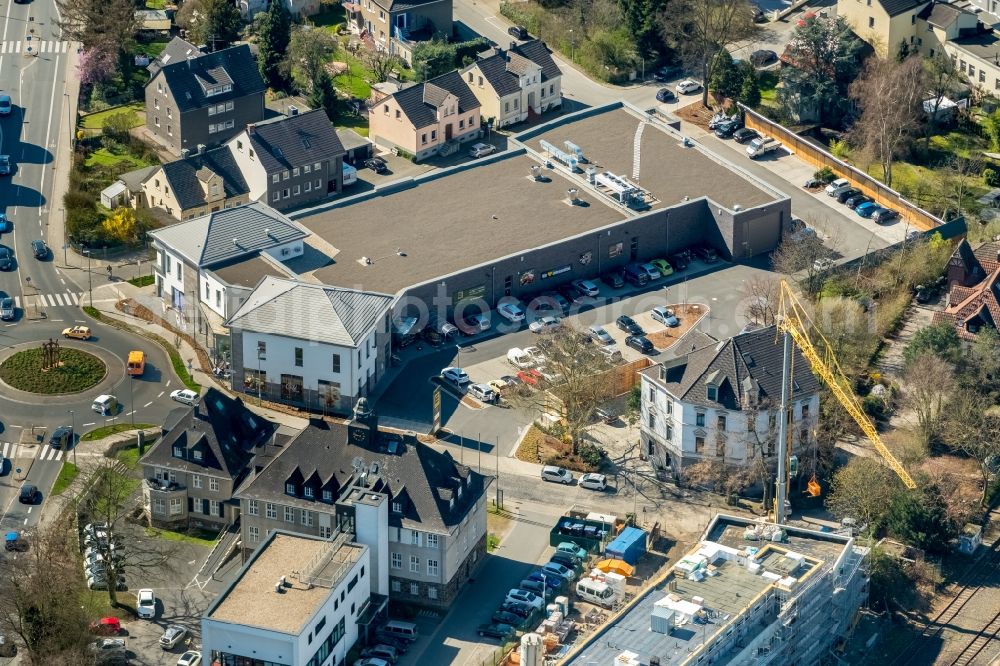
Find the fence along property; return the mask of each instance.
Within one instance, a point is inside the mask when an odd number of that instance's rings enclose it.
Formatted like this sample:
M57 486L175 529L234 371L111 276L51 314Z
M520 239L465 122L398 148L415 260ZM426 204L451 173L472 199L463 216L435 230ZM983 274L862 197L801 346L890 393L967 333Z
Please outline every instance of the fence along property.
M785 127L770 120L742 104L737 104L744 115L746 127L756 130L762 134L776 139L807 162L819 168L828 167L839 177L847 178L856 187L879 204L897 211L901 217L917 228L927 232L945 224L942 220L904 198L901 194L878 181L867 174L837 158L828 152L800 137Z

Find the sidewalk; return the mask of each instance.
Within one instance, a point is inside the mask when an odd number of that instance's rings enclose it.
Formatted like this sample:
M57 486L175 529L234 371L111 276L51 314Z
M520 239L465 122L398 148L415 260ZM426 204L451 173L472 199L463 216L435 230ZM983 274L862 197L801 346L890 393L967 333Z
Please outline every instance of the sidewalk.
M175 333L160 325L135 316L129 315L116 309L115 304L122 299L131 299L155 313L167 317L170 313L164 312L163 301L154 295L151 287L139 288L123 280L110 283L106 282L95 287L93 304L103 317L125 324L136 332L140 331L156 335L171 344L175 338ZM204 371L199 365L197 351L182 337L177 351L188 367L192 378L203 387L213 387L229 395L240 397L211 373ZM247 401L246 406L257 414L282 425L298 430L306 428L308 418L258 406ZM89 298L84 301L89 305Z

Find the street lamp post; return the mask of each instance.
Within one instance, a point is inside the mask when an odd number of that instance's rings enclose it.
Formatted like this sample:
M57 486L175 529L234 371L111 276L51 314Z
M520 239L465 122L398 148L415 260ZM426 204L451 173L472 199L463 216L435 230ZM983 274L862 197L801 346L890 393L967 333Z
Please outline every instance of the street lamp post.
M89 304L92 309L93 307L92 275L91 270L91 253L90 248L86 247L82 248L82 250L88 259L87 269L88 275L88 282Z
M575 40L574 29L569 29L571 44L571 61L575 61Z
M75 415L74 410L69 410L69 414L71 415L71 443L73 454L73 463L75 467L77 463L76 456L76 447L75 424Z

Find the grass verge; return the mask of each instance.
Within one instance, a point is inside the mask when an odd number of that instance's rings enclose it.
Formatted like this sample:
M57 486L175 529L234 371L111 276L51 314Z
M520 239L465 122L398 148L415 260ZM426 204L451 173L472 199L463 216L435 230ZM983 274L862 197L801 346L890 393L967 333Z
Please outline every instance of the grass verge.
M187 388L199 392L202 386L194 380L187 368L177 349L161 337L157 335L138 331L132 327L115 319L106 317L94 307L84 306L83 311L95 320L107 323L117 328L139 334L159 344L168 354L175 372Z
M77 466L69 462L64 462L51 491L53 496L63 493L75 479L79 475L79 470Z
M153 528L146 528L145 532L148 537L200 546L210 548L214 546L218 537L217 533L202 530L194 531L190 533L183 533L157 529Z
M133 426L131 423L117 423L111 425L100 427L90 431L80 437L80 441L96 441L112 435L133 430L143 430L157 428L152 424L138 423Z
M139 276L128 280L128 283L140 288L152 285L155 281L155 277L152 275L145 275L143 276Z
M103 166L112 167L124 164L127 164L138 167L143 165L140 162L129 155L125 154L115 154L105 148L101 148L92 152L86 159L84 163L87 167L98 166Z
M60 365L54 368L44 369L44 351L38 347L17 352L0 364L0 378L14 388L38 394L52 395L83 391L97 385L107 375L107 368L103 361L91 354L73 348L62 348L59 353Z

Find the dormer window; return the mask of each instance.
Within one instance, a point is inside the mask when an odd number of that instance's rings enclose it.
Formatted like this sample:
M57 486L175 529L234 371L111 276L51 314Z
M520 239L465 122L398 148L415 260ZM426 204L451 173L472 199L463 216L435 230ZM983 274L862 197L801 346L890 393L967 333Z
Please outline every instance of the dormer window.
M391 508L393 513L402 514L402 505L401 501L393 500Z
M203 457L202 451L200 450L195 449L192 453L193 455L193 459L197 461L201 461Z
M293 483L286 483L286 494L293 496L297 495L296 494L295 484Z
M333 502L333 496L332 491L328 490L322 490L322 500L326 502Z
M463 490L463 486L460 484L457 489L457 497L460 499L462 495Z
M718 394L717 387L713 385L709 385L707 388L707 397L709 400L716 401Z
M309 487L305 487L304 490L304 497L310 499L314 498L314 492L313 488Z
M184 451L182 447L178 446L173 446L173 456L177 458L184 459Z

